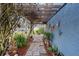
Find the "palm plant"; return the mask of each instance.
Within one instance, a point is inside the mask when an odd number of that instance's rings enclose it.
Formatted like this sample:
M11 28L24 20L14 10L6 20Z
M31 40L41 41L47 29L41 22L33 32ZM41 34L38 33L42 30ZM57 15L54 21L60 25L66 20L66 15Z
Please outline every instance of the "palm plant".
M18 48L20 48L26 46L26 44L27 40L23 34L16 34L14 38L16 40L16 44Z

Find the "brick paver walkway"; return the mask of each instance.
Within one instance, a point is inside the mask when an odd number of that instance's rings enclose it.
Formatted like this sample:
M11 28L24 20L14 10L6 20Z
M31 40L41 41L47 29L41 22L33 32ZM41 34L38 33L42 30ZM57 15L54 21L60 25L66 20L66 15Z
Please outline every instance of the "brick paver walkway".
M47 54L45 48L44 49L43 37L42 35L37 35L33 36L33 38L34 39L26 54L26 56L45 56Z

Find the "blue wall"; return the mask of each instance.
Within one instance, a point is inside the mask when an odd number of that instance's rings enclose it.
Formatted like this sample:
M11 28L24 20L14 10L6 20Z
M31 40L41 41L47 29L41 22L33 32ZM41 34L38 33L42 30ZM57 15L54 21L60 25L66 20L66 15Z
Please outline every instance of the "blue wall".
M51 40L53 40L52 43L53 44L57 45L59 49L59 51L60 51L66 56L72 56L79 55L79 4L68 4L62 8L56 15L49 20L48 24L52 24L50 25L56 24L56 27L54 33L53 31L54 35L54 39ZM62 34L63 35L59 36L59 30L61 30ZM58 29L57 25L60 20L60 26Z

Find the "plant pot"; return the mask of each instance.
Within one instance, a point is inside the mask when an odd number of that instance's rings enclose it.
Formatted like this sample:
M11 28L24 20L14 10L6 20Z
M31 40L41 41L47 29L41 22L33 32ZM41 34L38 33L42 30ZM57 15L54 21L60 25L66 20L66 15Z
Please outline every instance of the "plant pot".
M10 50L9 49L8 53L10 56L14 56L17 52L17 50L12 50L14 49Z
M47 51L49 57L50 56L55 56L55 53L51 51Z
M52 52L50 51L48 51L48 56L52 56Z
M27 50L26 47L21 47L23 48L18 48L18 52L17 50L18 56L24 56L25 55Z

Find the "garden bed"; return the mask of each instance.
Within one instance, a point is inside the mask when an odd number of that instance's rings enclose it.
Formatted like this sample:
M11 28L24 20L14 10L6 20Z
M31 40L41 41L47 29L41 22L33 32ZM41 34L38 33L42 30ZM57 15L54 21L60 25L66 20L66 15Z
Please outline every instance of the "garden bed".
M19 56L25 56L33 40L32 36L31 38L30 36L27 41L27 43L26 47L18 48L16 48L14 47L7 51L10 56L13 56L17 54Z
M52 48L52 46L48 39L44 39L43 42L44 42L44 46L47 52L47 55L50 56L64 56L64 54L63 53L58 51L58 47L54 46Z
M44 39L43 42L44 42L44 46L48 56L54 56L54 53L48 50L49 46L50 48L51 46L48 40L46 39Z

